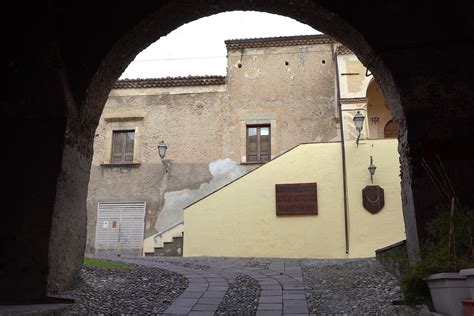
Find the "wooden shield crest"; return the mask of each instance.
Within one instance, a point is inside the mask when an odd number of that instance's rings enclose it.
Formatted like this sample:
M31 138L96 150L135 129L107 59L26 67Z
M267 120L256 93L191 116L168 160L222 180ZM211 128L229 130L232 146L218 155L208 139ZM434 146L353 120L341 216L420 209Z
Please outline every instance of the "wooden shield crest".
M365 187L362 191L363 204L364 208L370 212L370 213L375 214L379 212L384 206L384 189L377 185L370 185Z

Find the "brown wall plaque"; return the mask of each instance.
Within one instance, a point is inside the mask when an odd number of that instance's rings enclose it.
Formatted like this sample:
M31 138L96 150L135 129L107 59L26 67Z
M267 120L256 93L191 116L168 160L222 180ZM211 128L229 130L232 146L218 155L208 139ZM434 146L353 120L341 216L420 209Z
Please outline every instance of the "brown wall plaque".
M298 183L296 184L276 184L276 215L314 215L318 214L317 203L317 183Z

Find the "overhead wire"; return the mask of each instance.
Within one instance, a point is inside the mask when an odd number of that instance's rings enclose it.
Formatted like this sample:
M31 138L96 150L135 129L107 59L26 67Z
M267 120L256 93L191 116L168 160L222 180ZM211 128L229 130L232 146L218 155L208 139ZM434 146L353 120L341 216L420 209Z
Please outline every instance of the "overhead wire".
M179 60L185 60L200 59L227 58L227 56L197 56L193 57L186 57L168 58L148 59L144 59L140 60L140 59L132 61L133 62L147 62L158 61ZM298 55L303 53L298 52L294 52L294 53L289 52L287 53L269 53L264 55ZM305 51L303 54L314 53L319 53L322 51L319 50L315 51ZM243 56L260 56L263 54L246 54Z

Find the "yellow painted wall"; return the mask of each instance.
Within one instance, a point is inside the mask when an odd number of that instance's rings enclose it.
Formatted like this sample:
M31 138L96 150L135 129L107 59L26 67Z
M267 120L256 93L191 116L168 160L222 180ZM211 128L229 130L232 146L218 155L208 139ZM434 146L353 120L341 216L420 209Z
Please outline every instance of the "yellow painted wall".
M345 252L344 215L342 182L341 144L337 143L304 144L295 148L185 209L184 216L185 227L184 244L184 256L221 256L311 258L337 258L374 256L374 250L404 239L398 172L398 155L396 149L396 140L375 140L360 144L357 151L351 147L347 150L348 161L354 158L348 166L349 178L354 177L354 182L348 186L350 207L350 234L351 250L348 257ZM275 216L275 184L300 183L317 182L319 215L295 216ZM368 170L368 154L372 154L377 163L380 154L380 166L375 175L381 185L387 185L386 194L386 206L378 215L372 215L362 208L361 191L370 181ZM386 163L382 163L383 156L389 157ZM393 186L392 182L398 183L398 189ZM356 145L352 142L348 142L348 146Z
M396 139L360 140L358 148L354 141L346 142L349 215L350 245L350 258L375 256L375 250L405 239L405 235L401 201L399 156L397 148L399 143ZM364 209L362 202L362 189L368 185L372 185L368 168L371 155L377 168L375 172L373 185L379 185L384 189L385 205L383 209L376 214L372 214Z

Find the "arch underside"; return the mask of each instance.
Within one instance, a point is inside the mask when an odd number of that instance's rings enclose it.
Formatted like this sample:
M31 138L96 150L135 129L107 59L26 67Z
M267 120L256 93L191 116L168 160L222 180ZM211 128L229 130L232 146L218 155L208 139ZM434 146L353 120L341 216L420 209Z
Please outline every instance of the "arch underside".
M49 291L58 291L71 282L81 266L86 236L86 199L94 132L111 86L138 53L157 39L183 24L204 16L230 10L253 10L274 13L294 18L334 37L351 49L376 77L398 124L401 160L402 196L408 247L412 259L418 254L418 237L423 238L424 223L433 216L433 210L443 205L422 166L422 161L441 161L462 203L467 206L474 204L470 181L474 172L471 119L474 115L473 63L474 49L472 45L473 23L467 15L473 8L473 4L467 1L454 3L450 14L441 4L424 5L401 1L395 5L350 3L341 0L333 1L226 0L220 1L142 1L113 4L85 2L70 4L44 2L27 5L17 3L5 9L11 14L3 19L4 42L10 45L4 52L3 72L8 81L4 86L0 101L7 131L16 131L7 141L5 181L8 185L5 202L6 217L1 226L2 254L0 261L0 302L31 302L45 299L49 282Z

